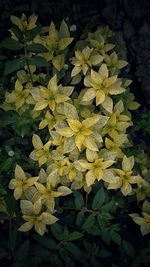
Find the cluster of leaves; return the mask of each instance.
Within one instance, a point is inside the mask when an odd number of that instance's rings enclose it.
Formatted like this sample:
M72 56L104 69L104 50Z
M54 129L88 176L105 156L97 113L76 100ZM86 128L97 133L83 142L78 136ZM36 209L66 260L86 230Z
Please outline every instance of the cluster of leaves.
M44 238L31 234L31 240L26 240L17 252L21 262L23 258L27 258L27 252L32 242L32 251L33 259L27 262L28 266L40 266L44 260L46 266L50 263L54 266L73 265L100 266L99 263L120 266L114 254L109 251L108 246L112 249L114 242L119 250L124 266L128 266L128 261L124 257L123 251L129 256L132 267L147 263L149 250L144 250L133 260L135 253L133 246L122 236L122 224L126 225L122 220L132 222L128 214L139 224L143 235L149 233L150 227L149 203L148 199L150 195L148 174L150 169L147 155L144 155L145 162L143 164L141 157L125 156L126 147L131 147L126 131L132 124L132 119L130 111L136 109L138 105L129 89L130 81L120 77L120 70L127 65L127 61L121 60L111 40L113 34L108 27L100 27L94 33L90 33L84 38L77 42L75 48L72 44L74 38L70 36L67 24L63 21L58 30L53 21L49 27L43 27L37 24L37 16L33 15L28 18L23 14L21 18L11 16L13 26L10 31L11 37L4 40L1 44L3 48L14 51L12 58L5 63L5 75L13 75L10 91L6 92L4 101L1 106L4 117L0 126L10 126L11 131L22 138L16 138L16 144L22 142L18 158L12 148L15 144L14 141L4 144L4 149L9 157L9 162L5 166L1 165L4 172L9 170L9 165L19 163L15 168L15 177L8 176L10 189L14 190L14 198L20 201L22 217L26 222L20 226L22 221L19 207L12 207L9 212L7 205L8 197L3 197L5 191L2 187L3 219L17 222L14 235L19 225L19 230L24 232L28 231L33 227L41 236L45 233ZM10 247L15 249L16 244L10 230ZM96 239L94 246L89 243L92 236ZM34 149L32 153L31 137ZM46 228L48 224L52 224L51 228ZM36 255L37 249L42 254ZM137 209L137 201L141 209ZM60 218L60 224L55 222ZM71 44L72 50L67 48ZM25 148L25 155L21 154ZM142 209L142 217L136 211L140 213ZM54 256L49 258L50 253ZM85 241L80 243L80 239Z

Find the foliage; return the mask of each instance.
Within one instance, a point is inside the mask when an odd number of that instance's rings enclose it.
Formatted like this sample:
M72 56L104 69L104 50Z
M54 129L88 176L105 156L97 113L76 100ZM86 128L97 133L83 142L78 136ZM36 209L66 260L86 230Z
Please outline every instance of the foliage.
M1 219L4 230L2 237L0 256L3 264L13 264L13 266L44 266L69 266L129 266L147 266L150 258L150 249L143 246L149 243L146 235L145 240L139 232L139 226L135 226L134 221L141 226L142 234L149 234L149 220L148 199L150 195L148 174L150 169L148 155L138 153L133 157L130 137L127 134L127 130L132 124L132 118L130 110L138 108L138 104L131 95L129 87L131 81L122 76L121 70L127 65L127 61L122 60L113 42L113 34L108 27L100 27L95 31L89 33L78 40L75 33L70 36L69 28L64 20L58 27L52 22L49 27L42 27L37 21L37 16L32 15L28 18L23 14L21 18L11 15L13 26L10 31L10 36L1 43L2 48L11 52L9 57L5 62L4 74L10 78L10 85L3 98L1 109L2 120L0 126L2 136L1 161ZM9 238L8 245L4 237L6 232L8 236L9 226ZM133 235L128 235L128 225L133 231ZM8 188L14 191L14 198ZM32 231L33 226L39 235ZM141 242L136 242L137 236Z

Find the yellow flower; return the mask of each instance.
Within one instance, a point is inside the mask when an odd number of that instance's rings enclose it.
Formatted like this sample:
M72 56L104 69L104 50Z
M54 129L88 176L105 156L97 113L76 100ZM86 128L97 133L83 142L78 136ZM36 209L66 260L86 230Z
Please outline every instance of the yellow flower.
M121 145L124 143L124 139L123 142L120 140L122 142L117 142L110 140L112 139L106 138L105 139L105 145L108 150L113 152L117 152L116 153L117 158L122 158L124 154L121 149L121 147L120 149Z
M102 62L103 58L102 56L98 54L95 54L94 55L92 47L91 50L89 47L85 47L82 51L82 52L79 50L75 51L75 57L72 58L72 64L75 65L71 73L71 77L75 76L81 72L82 71L85 76L87 72L87 71L93 66L97 65Z
M125 67L125 66L129 63L123 60L118 59L118 54L117 56L116 52L113 52L113 53L109 55L107 53L104 58L104 59L106 63L112 74L116 73L116 71L121 69Z
M44 146L39 136L35 134L33 134L32 141L33 145L35 149L36 150L33 150L30 154L30 158L35 161L38 161L39 162L39 166L43 165L44 164L51 158L51 154L49 149L52 143L51 141L48 141Z
M143 204L142 210L143 212L142 211L142 216L141 216L138 214L137 213L129 214L131 218L132 218L134 222L140 226L140 228L142 235L145 235L149 233L150 231L150 204L146 199Z
M21 197L25 191L33 185L35 184L35 183L38 179L38 177L27 177L27 176L24 172L22 168L18 165L16 165L15 172L15 178L11 180L9 184L9 188L14 190L14 196L16 200L20 198L21 198Z
M123 134L125 134L127 128L132 125L131 118L126 115L120 114L120 111L115 109L114 108L114 112L111 115L107 123L102 130L102 136L103 136L107 134L112 138L115 140L118 136L119 139L118 135Z
M23 219L27 222L22 225L18 230L24 232L26 232L30 230L34 227L37 233L42 236L46 231L46 225L54 224L58 219L54 216L48 212L41 212L42 207L42 203L41 200L36 201L34 204L31 202L27 200L21 200L21 205L20 203L22 214L23 212Z
M35 186L40 194L40 198L42 202L42 204L45 204L49 211L52 212L53 212L55 204L54 198L61 196L63 194L60 192L54 191L50 183L48 182L47 182L45 187L43 184L37 182L36 181Z
M45 116L45 118L41 120L40 124L39 125L39 129L45 129L43 128L48 127L49 132L53 129L54 129L55 124L60 121L61 121L66 117L62 115L58 115L60 114L54 116L48 111L46 111Z
M46 47L48 51L49 52L40 53L40 55L49 61L52 60L52 63L57 70L60 71L64 65L65 61L65 54L64 52L69 45L70 45L73 40L74 39L70 37L70 32L69 32L67 24L65 22L63 20L60 26L60 30L58 31L55 26L53 22L51 22L51 24L49 28L48 35L44 36L37 36L34 40L34 42L39 43L40 43Z
M97 158L92 161L94 162L89 162L85 160L78 160L74 162L75 167L79 170L84 172L87 171L85 175L86 183L88 187L89 187L94 184L96 180L101 181L99 180L107 181L114 180L113 177L114 179L112 172L106 169L111 166L114 162L113 160L108 160L106 161L105 162L103 158Z
M27 18L24 13L21 17L22 18L15 17L17 16L12 16L10 17L11 21L14 25L18 26L21 31L31 30L32 29L36 27L36 24L38 16L35 16L34 14L29 17L27 21Z
M17 110L21 109L24 105L28 103L29 96L30 94L30 90L29 88L23 89L23 87L20 81L17 78L15 85L15 90L14 90L10 93L6 93L5 96L5 102L12 105L13 104L15 105L15 109Z
M132 169L134 165L134 158L133 156L128 158L125 156L124 155L122 162L122 169L113 169L113 171L116 176L116 182L114 183L109 183L108 187L106 188L111 189L116 189L120 188L121 191L124 196L126 196L132 193L132 184L137 184L141 182L142 181L142 177L139 175L133 175L133 173Z
M112 50L115 46L115 45L110 43L106 43L106 38L104 39L103 35L102 37L102 33L101 29L98 29L95 33L89 34L88 33L88 37L87 39L90 43L91 46L102 55L104 56L108 51Z
M95 140L93 136L92 135L93 133L92 126L97 123L100 119L100 115L96 115L92 117L86 119L81 122L78 120L69 119L67 120L69 127L60 128L56 129L56 133L57 132L61 135L67 138L70 138L74 136L73 142L74 141L77 148L81 151L83 145L88 148L95 151L98 151L98 148L95 142ZM102 141L100 134L99 135L99 142L103 142Z
M56 75L52 77L48 84L48 88L41 86L39 87L41 88L36 88L31 91L31 93L33 97L36 102L36 104L33 110L40 111L48 107L54 112L56 108L57 104L62 103L69 100L70 98L68 97L72 94L73 88L72 86L65 87L59 86L57 84L57 79Z
M125 90L125 89L121 87L122 81L119 79L118 79L116 75L114 76L109 77L109 74L108 69L106 64L102 64L98 72L91 70L91 74L86 76L84 80L84 85L88 88L84 95L82 100L85 101L89 101L94 99L95 97L96 99L96 106L100 105L101 104L104 108L110 112L109 106L113 107L113 102L111 98L107 95L115 95L123 93Z

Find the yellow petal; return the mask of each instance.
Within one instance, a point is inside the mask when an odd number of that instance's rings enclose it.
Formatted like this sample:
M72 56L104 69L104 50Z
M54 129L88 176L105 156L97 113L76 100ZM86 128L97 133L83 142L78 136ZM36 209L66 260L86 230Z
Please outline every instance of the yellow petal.
M74 135L74 132L68 127L63 127L65 128L60 128L56 130L57 132L58 133L63 136L68 137L70 137Z
M89 101L95 98L96 94L95 90L92 88L91 88L87 90L83 96L82 101Z
M97 106L104 102L105 98L106 97L104 92L101 90L100 90L96 92L96 106Z
M96 115L91 117L90 117L86 119L82 122L82 125L87 128L89 128L95 124L100 120L101 116L100 115Z
M41 100L37 102L34 108L34 110L39 111L45 109L48 105L48 100Z
M57 221L58 221L58 218L57 218L51 214L50 214L47 212L43 212L42 215L42 219L44 223L48 225L53 224Z
M69 97L64 95L58 94L57 94L55 98L56 103L58 104L66 101L69 100Z
M78 132L79 130L82 126L81 122L77 120L70 119L66 120L68 121L69 126L73 132Z
M18 165L16 165L15 172L15 178L18 180L22 180L22 181L26 180L26 177L24 172L22 168Z
M58 192L62 193L62 196L64 196L68 195L72 193L72 190L69 188L65 186L60 186L57 188Z
M67 102L65 102L64 105L64 113L67 119L78 119L78 114L77 110L75 106Z
M64 54L62 54L55 56L52 60L52 62L55 68L59 71L63 68L65 60L64 58Z
M22 187L17 187L16 189L15 187L14 194L14 198L17 200L21 198L23 192Z
M112 113L113 107L113 100L108 96L107 95L105 99L102 103L102 107L107 111L110 113Z
M129 158L128 158L125 156L124 155L122 162L122 169L126 172L131 171L133 167L134 163L134 157L133 156Z
M85 138L84 143L83 143L85 147L93 151L98 151L98 148L93 138L89 136Z
M24 224L20 226L18 230L22 232L26 232L31 230L33 226L33 222L28 222L24 223Z
M96 180L96 176L94 175L93 171L88 171L86 174L86 183L88 187L89 187L94 184L95 180Z
M43 144L40 137L38 135L34 134L33 133L32 141L33 145L36 150L42 149L43 148Z
M82 146L85 139L85 136L79 133L78 133L75 138L75 143L77 147L79 150L80 152L82 147Z
M106 64L102 64L99 70L99 73L104 77L102 78L107 78L108 76L108 69Z
M24 215L31 215L33 211L33 205L31 201L25 200L21 200L20 202L20 206L21 210Z
M121 191L124 196L125 196L129 195L132 191L132 187L131 186L127 181L123 181L123 186L122 184Z
M43 236L46 231L46 227L44 221L42 222L36 222L36 224L34 226L36 231L39 235Z
M62 38L59 42L58 45L58 49L60 50L64 50L68 45L69 47L69 45L73 40L73 38L67 37L66 38Z
M55 94L56 94L58 90L57 81L57 76L55 75L49 80L48 85L48 87L49 91Z
M35 215L38 215L40 212L42 207L42 203L40 198L39 200L36 201L33 206L33 211Z

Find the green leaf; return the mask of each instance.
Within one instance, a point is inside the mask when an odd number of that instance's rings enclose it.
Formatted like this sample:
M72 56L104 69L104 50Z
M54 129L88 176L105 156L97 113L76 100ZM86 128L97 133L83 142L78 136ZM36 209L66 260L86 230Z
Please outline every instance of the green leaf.
M82 195L79 191L75 191L74 194L75 200L74 198L76 208L81 209L84 207L84 200Z
M51 224L51 229L52 233L56 239L60 241L63 240L64 234L62 227L57 223L56 223L52 225Z
M99 190L98 191L95 196L92 203L92 209L95 210L99 210L105 201L105 192L103 188L102 188Z
M37 241L43 246L51 250L53 250L55 248L56 244L56 242L51 238L53 237L48 237L44 236L40 237L42 236L40 236L36 235L32 237Z
M32 40L41 32L42 28L41 26L38 26L30 30L26 31L26 36L29 41Z
M120 235L116 232L115 231L111 231L110 234L112 240L118 245L122 244L121 243L121 239Z
M0 184L0 197L6 195L7 193L3 186Z
M76 221L76 225L81 226L84 220L84 212L82 211L78 213L77 216Z
M7 75L13 73L13 72L18 70L24 67L24 61L23 63L22 59L18 58L19 59L15 59L10 61L6 61L5 65L4 74Z
M13 28L12 26L11 30L18 39L22 39L23 35L23 34L19 28L15 25L13 25Z
M76 259L78 259L78 261L81 256L81 251L77 246L70 242L64 245L64 246L68 252L69 251L75 258Z
M123 240L122 245L125 253L129 256L133 257L135 252L134 249L134 247L130 244L132 243L127 242L129 241Z
M32 58L28 60L29 65L34 65L38 67L47 67L48 65L48 63L45 58L44 58L40 56L36 56L32 57Z
M27 49L28 51L38 53L43 52L47 52L48 51L46 47L41 44L35 43L33 43L27 47Z
M67 239L67 241L71 241L79 239L84 236L83 235L83 234L79 232L72 232L74 233L69 233L69 235Z
M95 223L95 218L92 213L86 220L82 227L82 229L87 230L85 231L89 231Z
M19 247L19 248L15 254L15 258L18 260L22 260L21 261L27 258L30 246L29 240L27 240L20 246Z
M8 38L6 39L1 42L1 46L9 50L19 50L23 48L23 45L17 41L11 38Z
M101 211L104 212L111 212L114 207L114 201L112 201L114 200L110 201L104 205L102 206Z
M111 255L111 253L103 249L101 251L100 249L99 256L99 257L104 258L110 257Z

